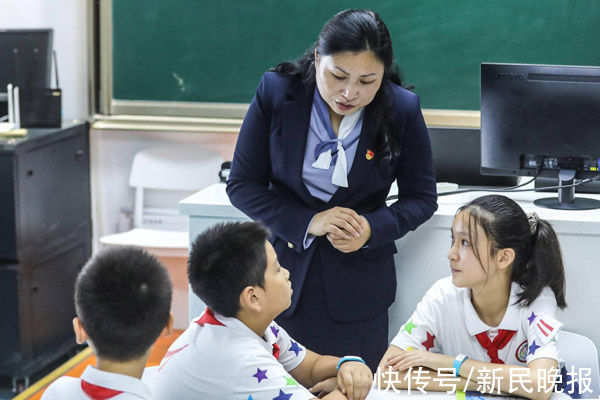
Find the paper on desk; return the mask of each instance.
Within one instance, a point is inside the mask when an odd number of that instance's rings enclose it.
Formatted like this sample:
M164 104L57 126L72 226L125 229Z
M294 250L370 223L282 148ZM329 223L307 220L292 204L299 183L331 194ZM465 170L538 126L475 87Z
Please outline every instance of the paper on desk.
M8 123L0 123L0 137L23 137L27 135L27 130L25 129L14 129L14 124Z
M13 123L9 122L0 122L0 133L3 133L12 130L15 126Z

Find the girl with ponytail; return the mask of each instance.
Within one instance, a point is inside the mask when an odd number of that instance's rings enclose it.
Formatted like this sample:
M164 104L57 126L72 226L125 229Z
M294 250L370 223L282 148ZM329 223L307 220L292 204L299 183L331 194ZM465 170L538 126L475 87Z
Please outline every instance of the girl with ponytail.
M424 367L429 377L427 390L449 390L434 379L440 373L451 371L456 375L457 388L509 394L535 399L545 399L550 396L558 369L558 332L562 324L554 318L557 308L565 308L565 274L558 239L551 225L534 213L527 215L516 202L502 195L491 195L478 198L458 209L451 230L451 246L448 254L451 276L438 281L428 291L407 323L400 329L380 363L380 386L408 387L410 368ZM399 371L401 379L391 379L397 375L391 371Z

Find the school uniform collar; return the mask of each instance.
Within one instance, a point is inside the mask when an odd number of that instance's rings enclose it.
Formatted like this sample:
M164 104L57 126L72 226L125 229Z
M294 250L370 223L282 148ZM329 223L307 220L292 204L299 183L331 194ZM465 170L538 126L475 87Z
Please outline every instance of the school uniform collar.
M269 325L265 331L262 338L256 335L248 326L238 319L233 317L226 317L219 314L215 313L208 308L206 308L203 314L194 321L200 325L203 325L202 321L210 321L209 325L221 326L243 332L247 336L254 338L263 346L268 353L272 354L273 350L273 345L276 344L280 328L276 326L274 322Z
M96 386L108 389L135 395L143 399L152 399L152 394L150 388L143 382L139 379L126 375L104 371L98 369L90 365L88 365L81 376L81 380Z
M518 300L517 296L520 290L518 284L513 282L511 285L511 290L508 307L502 320L497 327L491 327L482 321L475 310L471 300L471 289L458 289L462 292L465 321L469 335L474 336L482 332L486 332L492 329L500 329L518 331L520 324L520 307L516 303Z

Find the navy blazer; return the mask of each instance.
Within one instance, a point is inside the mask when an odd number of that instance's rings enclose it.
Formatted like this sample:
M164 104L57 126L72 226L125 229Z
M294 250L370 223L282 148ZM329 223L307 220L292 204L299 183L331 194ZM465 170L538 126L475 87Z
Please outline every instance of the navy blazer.
M397 251L394 242L430 218L437 208L437 196L429 137L421 112L418 96L394 84L388 83L394 104L394 118L404 129L401 154L391 168L383 169L377 166L377 153L374 147L374 121L367 106L355 157L348 175L348 187L338 189L328 203L313 197L302 181L302 171L315 85L308 87L295 78L272 72L264 74L241 127L227 184L227 192L232 204L252 219L263 222L273 232L272 241L281 265L289 269L294 291L290 308L284 312L283 316L290 316L296 307L309 266L321 269L326 287L326 298L330 314L336 321L349 322L369 319L384 312L394 300L397 287L393 254ZM335 249L325 237L318 237L306 250L302 246L308 225L315 214L335 206L351 208L368 220L371 228L371 237L366 248L346 254ZM394 179L398 183L399 199L388 207L385 200ZM366 156L368 149L375 155L369 160Z

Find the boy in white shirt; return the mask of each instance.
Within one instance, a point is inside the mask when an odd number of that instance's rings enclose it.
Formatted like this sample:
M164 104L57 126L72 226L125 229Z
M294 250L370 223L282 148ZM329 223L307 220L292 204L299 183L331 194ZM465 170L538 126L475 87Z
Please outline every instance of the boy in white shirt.
M324 398L364 400L371 386L372 374L360 357L348 356L342 358L318 355L292 339L273 319L290 306L292 290L288 271L279 265L275 251L267 239L270 235L267 229L258 222L218 224L201 233L194 242L190 256L188 275L193 291L209 306L201 317L191 322L188 328L173 344L163 359L159 368L154 393L156 399L244 399L293 400L314 399L316 393L326 394ZM327 334L316 329L314 334Z
M97 359L96 367L88 366L80 378L62 377L50 385L42 396L42 400L65 399L104 399L119 400L152 398L150 388L140 379L154 343L160 334L170 334L173 320L170 311L172 291L168 273L158 260L142 250L127 247L104 250L86 264L77 277L75 292L75 301L77 316L72 320L77 343L88 342L94 351Z

